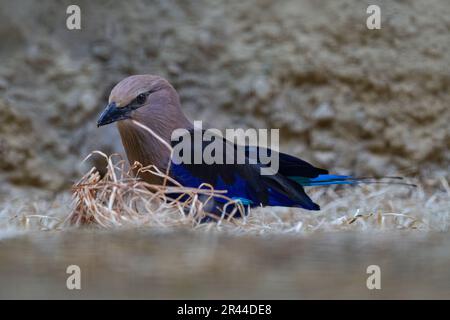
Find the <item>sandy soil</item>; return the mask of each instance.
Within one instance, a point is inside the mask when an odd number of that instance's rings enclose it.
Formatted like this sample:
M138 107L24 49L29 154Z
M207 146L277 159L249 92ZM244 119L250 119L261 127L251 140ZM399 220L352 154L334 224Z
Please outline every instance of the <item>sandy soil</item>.
M232 237L215 233L201 234L189 232L169 233L156 233L143 229L130 231L102 232L85 230L57 234L49 233L29 234L23 237L4 240L0 252L0 281L1 285L0 298L136 298L179 299L313 299L321 298L332 299L393 299L448 298L450 294L450 274L447 269L450 262L449 234L403 234L337 233L317 234L307 237L286 237L274 236L263 241L259 238L249 237ZM67 266L77 264L81 269L81 290L70 290L66 289ZM368 265L378 265L381 270L381 290L367 290ZM21 256L15 253L20 250Z

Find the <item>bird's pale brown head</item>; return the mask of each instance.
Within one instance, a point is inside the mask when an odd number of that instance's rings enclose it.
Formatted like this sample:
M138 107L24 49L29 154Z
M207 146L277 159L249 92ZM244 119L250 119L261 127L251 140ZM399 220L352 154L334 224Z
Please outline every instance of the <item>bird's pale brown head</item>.
M141 120L139 116L145 114L144 110L153 106L164 105L179 105L178 96L173 87L164 79L158 76L148 75L135 75L126 78L118 83L111 91L108 104L98 119L97 124L100 127L117 121L129 119ZM154 109L155 113L160 110Z
M149 128L166 142L170 143L171 135L174 130L180 128L191 128L192 124L185 116L181 109L178 94L168 81L159 76L147 75L135 75L126 78L117 84L111 91L108 104L97 121L98 127L116 122L130 165L137 161L144 165L154 164L161 169L166 168L170 153L164 145L147 131L135 125L131 120L135 120ZM146 181L153 182L152 178L144 177Z

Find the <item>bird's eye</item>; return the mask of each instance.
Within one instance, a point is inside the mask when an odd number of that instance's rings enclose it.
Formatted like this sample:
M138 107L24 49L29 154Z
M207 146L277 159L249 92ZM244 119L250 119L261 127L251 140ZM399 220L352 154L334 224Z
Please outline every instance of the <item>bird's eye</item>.
M136 102L139 104L144 104L147 98L147 95L144 93L140 94L136 97Z

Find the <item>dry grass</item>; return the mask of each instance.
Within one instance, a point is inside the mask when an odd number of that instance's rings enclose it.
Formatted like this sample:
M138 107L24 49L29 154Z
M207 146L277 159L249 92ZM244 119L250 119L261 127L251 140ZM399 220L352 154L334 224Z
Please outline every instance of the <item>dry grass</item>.
M321 204L322 210L318 212L289 208L264 208L252 209L247 217L242 219L220 218L217 223L198 223L199 219L209 214L203 210L204 204L198 200L200 194L205 195L210 199L214 197L224 197L222 190L214 190L211 186L205 185L198 189L183 187L155 167L140 167L137 163L134 168L144 171L149 171L164 178L164 185L150 185L133 177L132 169L127 169L124 161L118 156L109 157L96 151L108 160L107 174L102 179L95 168L88 171L73 188L73 199L71 207L67 195L61 197L51 202L47 201L36 202L18 207L13 202L0 211L1 230L10 230L12 226L17 230L46 230L71 228L86 225L103 228L137 227L170 230L179 228L209 231L224 231L236 234L287 234L350 230L371 231L405 229L409 230L418 229L428 231L448 231L450 223L450 187L446 180L440 181L438 186L432 189L421 185L417 188L394 185L390 186L370 185L308 188L308 192L313 200ZM187 194L187 202L167 197L171 193ZM175 186L168 186L170 180Z
M211 185L204 184L197 188L186 188L154 166L142 167L137 161L134 166L127 170L125 161L118 156L118 160L114 162L115 156L108 157L103 153L95 151L107 160L107 173L102 179L94 167L73 187L75 207L67 219L70 224L78 225L95 223L105 228L132 225L140 226L149 225L164 227L170 227L182 225L194 226L200 224L199 221L206 216L222 221L224 217L218 218L202 209L215 197L225 198L231 205L237 203L223 195L226 191L222 190L214 190ZM162 178L163 184L149 184L134 177L133 169L139 173L148 172ZM244 208L238 205L227 220L231 220L234 213ZM201 195L206 196L206 201L200 203L199 199ZM174 194L180 194L175 198L170 198ZM179 200L183 197L183 201Z

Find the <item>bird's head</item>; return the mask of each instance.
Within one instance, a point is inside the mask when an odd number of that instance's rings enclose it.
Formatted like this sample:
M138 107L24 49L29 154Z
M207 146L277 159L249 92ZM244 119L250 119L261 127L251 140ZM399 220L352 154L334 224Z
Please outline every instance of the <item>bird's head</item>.
M146 118L161 118L165 113L170 116L170 107L175 108L179 108L179 101L178 96L174 88L164 79L158 76L148 75L135 75L126 78L118 83L111 91L108 104L98 119L97 124L98 127L103 126L118 121L132 119L142 121Z

